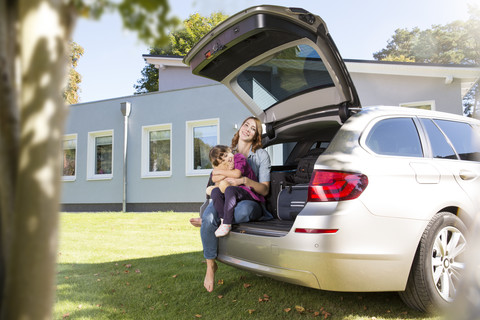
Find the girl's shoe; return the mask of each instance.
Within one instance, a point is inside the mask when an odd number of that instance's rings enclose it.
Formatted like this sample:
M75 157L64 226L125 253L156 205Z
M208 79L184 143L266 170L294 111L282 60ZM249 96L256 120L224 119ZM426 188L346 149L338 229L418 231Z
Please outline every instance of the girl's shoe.
M231 224L224 224L222 223L219 228L215 231L215 236L217 237L221 237L225 236L230 232L231 228Z

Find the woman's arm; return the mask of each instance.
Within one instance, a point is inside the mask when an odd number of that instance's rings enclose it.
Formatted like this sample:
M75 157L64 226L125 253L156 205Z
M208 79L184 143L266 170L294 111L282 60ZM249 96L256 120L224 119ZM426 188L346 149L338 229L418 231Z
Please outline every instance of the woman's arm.
M223 175L213 175L212 173L212 181L215 183L219 182L225 179L227 177Z
M237 169L231 169L233 170L225 169L214 168L212 173L214 176L218 175L223 176L226 178L240 178L242 175L241 171Z
M251 179L245 177L244 182L243 184L250 187L257 193L263 196L267 196L269 192L270 182L258 182Z
M263 196L267 196L269 192L270 182L258 182L254 180L250 179L246 177L242 177L240 178L226 178L226 181L230 184L234 186L238 186L243 185L250 187L257 193Z

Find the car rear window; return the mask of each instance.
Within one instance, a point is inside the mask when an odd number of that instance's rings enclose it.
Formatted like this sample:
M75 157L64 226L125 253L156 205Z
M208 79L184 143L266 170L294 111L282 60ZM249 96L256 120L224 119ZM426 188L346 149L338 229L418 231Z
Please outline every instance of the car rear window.
M389 119L381 120L372 127L366 139L366 145L374 152L381 155L414 157L423 157L423 153L421 144L417 129L413 119L409 118L391 118Z
M265 110L277 103L302 93L323 88L333 87L334 83L318 53L313 48L308 45L299 45L277 52L259 64L251 66L244 70L237 78L238 85L252 98L259 107Z

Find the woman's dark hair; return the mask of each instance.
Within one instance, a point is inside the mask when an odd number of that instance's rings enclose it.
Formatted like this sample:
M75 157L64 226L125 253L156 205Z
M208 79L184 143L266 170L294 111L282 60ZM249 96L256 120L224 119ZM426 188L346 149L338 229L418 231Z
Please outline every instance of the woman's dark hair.
M253 116L249 116L251 117L246 118L242 123L239 130L237 131L232 139L231 145L232 149L236 149L239 139L239 132L241 128L245 123L246 122L251 119L255 121L256 127L256 132L254 137L252 141L252 152L257 152L255 151L262 148L262 134L263 132L262 125L261 121L257 118Z
M232 152L230 147L223 145L217 145L213 147L212 147L209 153L209 157L210 161L214 167L218 166L223 160L226 154L230 153Z

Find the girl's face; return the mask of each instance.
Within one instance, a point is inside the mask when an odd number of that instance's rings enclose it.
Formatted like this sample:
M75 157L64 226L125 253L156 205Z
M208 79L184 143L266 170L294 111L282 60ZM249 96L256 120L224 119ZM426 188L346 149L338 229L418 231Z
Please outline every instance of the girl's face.
M223 160L221 164L225 169L232 170L234 169L234 157L233 153L230 152L225 155L222 160Z
M246 142L252 142L255 137L257 132L256 123L253 119L247 119L242 126L239 131L239 135L240 139Z

